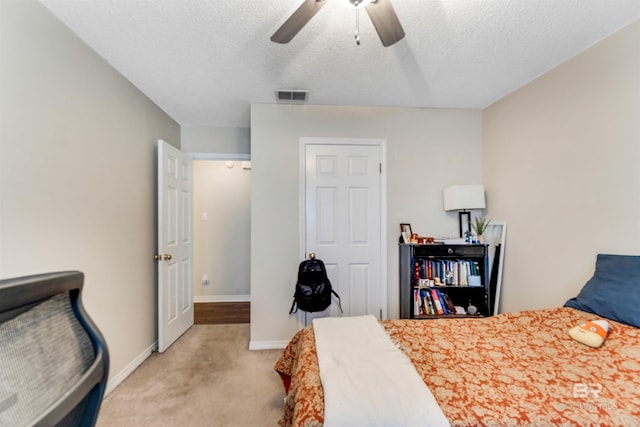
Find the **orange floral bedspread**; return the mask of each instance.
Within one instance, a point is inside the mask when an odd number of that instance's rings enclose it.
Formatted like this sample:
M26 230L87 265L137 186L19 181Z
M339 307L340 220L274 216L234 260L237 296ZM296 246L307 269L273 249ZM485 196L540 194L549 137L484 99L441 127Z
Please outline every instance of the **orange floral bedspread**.
M596 315L569 308L556 308L503 314L481 319L394 320L381 322L393 341L406 353L435 397L452 426L536 426L640 426L640 329L611 321L609 336L600 348L590 348L571 339L567 331L582 321L597 319ZM312 327L306 327L294 336L275 366L288 389L281 426L321 426L323 422L323 391L320 379Z

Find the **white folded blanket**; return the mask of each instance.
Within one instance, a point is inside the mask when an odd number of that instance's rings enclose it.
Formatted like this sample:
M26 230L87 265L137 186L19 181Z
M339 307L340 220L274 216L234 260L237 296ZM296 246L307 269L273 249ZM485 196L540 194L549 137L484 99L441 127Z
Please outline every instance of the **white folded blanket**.
M381 325L373 315L364 316L315 318L313 323L320 373L324 394L324 426L358 427L367 426L446 426L450 425L429 389L425 384L406 355L393 344Z

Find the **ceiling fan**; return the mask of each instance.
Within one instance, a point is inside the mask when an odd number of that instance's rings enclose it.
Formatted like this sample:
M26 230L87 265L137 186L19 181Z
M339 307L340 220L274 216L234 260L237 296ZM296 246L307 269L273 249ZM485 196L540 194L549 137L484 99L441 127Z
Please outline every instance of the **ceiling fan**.
M405 34L391 3L391 0L341 0L350 3L356 10L356 29L355 36L356 42L359 46L359 20L358 15L360 7L365 7L368 14L382 42L383 46L387 47L397 42L403 38ZM278 43L288 43L311 19L326 3L329 0L305 0L299 7L271 37L271 41Z

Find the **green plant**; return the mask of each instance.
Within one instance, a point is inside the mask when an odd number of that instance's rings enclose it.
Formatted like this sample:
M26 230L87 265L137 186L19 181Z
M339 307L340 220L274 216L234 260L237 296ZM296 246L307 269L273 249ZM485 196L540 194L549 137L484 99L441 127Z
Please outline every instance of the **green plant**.
M487 219L486 217L476 217L472 223L471 226L475 233L479 236L483 234L486 230L491 221L491 219Z

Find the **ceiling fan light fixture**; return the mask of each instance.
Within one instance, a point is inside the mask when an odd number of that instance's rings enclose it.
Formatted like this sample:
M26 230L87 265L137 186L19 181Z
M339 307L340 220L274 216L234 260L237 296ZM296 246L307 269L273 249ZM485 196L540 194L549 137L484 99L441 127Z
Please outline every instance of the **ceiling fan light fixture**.
M354 8L362 8L366 6L371 3L375 2L375 0L339 0L339 4L345 7L353 9Z

